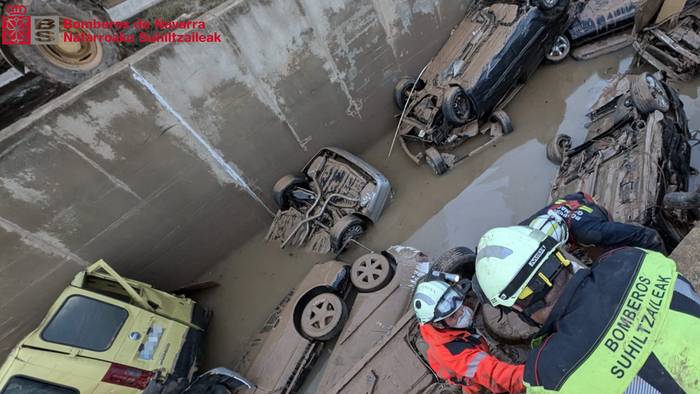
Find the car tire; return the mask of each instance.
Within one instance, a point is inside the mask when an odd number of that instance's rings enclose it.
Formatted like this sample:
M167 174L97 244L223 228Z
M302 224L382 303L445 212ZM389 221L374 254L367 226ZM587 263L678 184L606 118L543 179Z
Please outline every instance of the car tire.
M658 110L662 112L667 112L670 108L670 103L668 95L662 83L651 74L647 72L644 72L631 81L630 92L633 103L639 112L645 115Z
M464 125L470 118L470 106L468 97L462 88L458 86L454 86L449 88L444 98L442 105L442 110L445 120L454 125Z
M79 48L73 52L62 49L55 45L19 45L7 46L12 55L27 68L48 79L70 87L74 86L86 79L106 69L120 60L121 54L121 48L114 42L79 43ZM11 0L4 5L23 5L27 7L29 15L57 15L79 21L90 21L94 20L109 21L109 16L102 8L91 2L78 0L57 0L45 1ZM96 35L115 35L114 29L82 29L81 32L90 33Z
M375 292L385 287L392 280L395 273L394 263L385 255L377 253L369 253L360 257L352 263L350 274L350 278L352 283L358 292L364 293Z
M571 50L571 43L569 39L566 35L560 35L556 37L552 46L545 56L546 60L551 63L559 63L566 59L569 55Z
M512 124L512 120L506 112L502 110L497 110L491 114L490 118L491 122L498 123L502 130L503 135L507 135L512 133L514 129Z
M332 250L336 253L340 253L346 246L350 240L359 238L365 231L367 226L365 219L356 214L349 214L336 221L330 230L330 237Z
M563 159L567 150L571 149L571 137L565 134L560 134L553 137L551 141L547 144L546 149L546 156L548 160L554 164L559 165L563 162Z
M440 271L459 275L463 278L472 278L475 272L476 255L470 248L464 247L455 247L440 255L431 266L431 271Z
M277 181L273 187L273 198L278 207L283 210L289 208L291 200L289 194L294 187L304 187L308 188L308 180L304 175L298 174L290 174L284 176Z
M442 155L435 147L431 147L425 150L425 158L426 162L436 175L441 176L449 170L449 167L442 156Z
M348 306L338 294L331 292L322 292L309 300L303 307L299 326L301 335L308 340L325 342L335 338L339 335L348 317L349 311Z
M394 102L397 107L400 111L403 111L408 99L408 96L412 89L415 91L419 91L422 90L425 84L419 79L417 83L415 78L401 78L396 84L394 88Z

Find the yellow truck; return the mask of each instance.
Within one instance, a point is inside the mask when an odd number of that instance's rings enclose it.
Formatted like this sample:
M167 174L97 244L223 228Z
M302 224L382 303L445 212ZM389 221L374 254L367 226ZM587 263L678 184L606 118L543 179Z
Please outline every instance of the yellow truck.
M225 392L236 387L252 385L237 374L222 368L210 371L194 379L203 338L209 315L202 307L190 299L154 289L151 285L122 277L104 261L100 260L77 275L52 306L39 326L16 346L0 369L0 394L38 393L181 393Z

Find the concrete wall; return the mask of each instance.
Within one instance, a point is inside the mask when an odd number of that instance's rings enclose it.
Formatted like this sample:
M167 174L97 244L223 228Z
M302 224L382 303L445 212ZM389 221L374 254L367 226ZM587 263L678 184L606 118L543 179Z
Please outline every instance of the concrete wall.
M227 2L204 16L209 30L223 33L223 44L192 44L152 45L36 111L33 115L0 132L0 316L0 352L5 352L39 321L54 298L78 270L103 257L125 275L142 279L165 289L185 284L253 234L269 225L273 206L269 192L277 177L299 168L320 147L331 144L358 151L395 127L391 88L400 75L416 74L448 37L451 27L461 19L468 3L462 0L254 0Z

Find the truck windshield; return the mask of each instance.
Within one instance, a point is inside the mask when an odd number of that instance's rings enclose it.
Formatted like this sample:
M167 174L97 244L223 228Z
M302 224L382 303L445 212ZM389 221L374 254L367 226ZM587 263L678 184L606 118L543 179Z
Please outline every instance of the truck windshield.
M123 308L87 297L77 295L68 297L41 334L42 339L46 341L96 351L104 351L110 348L124 323L128 317L128 312Z

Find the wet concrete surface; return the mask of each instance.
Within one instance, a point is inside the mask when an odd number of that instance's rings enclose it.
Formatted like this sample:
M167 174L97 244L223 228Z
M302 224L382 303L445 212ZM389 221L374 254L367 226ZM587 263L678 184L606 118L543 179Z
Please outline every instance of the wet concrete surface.
M625 71L632 64L632 52L628 50L585 62L568 60L561 64L542 66L506 109L513 121L515 132L505 138L496 146L460 164L442 177L435 177L427 166L417 167L398 150L387 161L386 157L393 131L360 156L374 165L390 179L394 190L393 197L382 218L361 240L369 249L382 250L394 244L405 244L417 247L434 256L453 246L474 246L482 234L491 227L517 223L545 204L557 167L545 159L545 145L557 132L572 135L574 145L585 139L585 114L597 98L601 90L617 73ZM205 358L205 367L223 366L234 367L242 355L249 339L263 324L276 304L301 280L312 265L332 257L328 256L310 255L300 250L279 250L277 245L264 243L264 234L259 234L199 279L218 281L223 286L203 292L196 297L215 311L208 337ZM680 87L692 129L700 128L699 79ZM339 259L350 262L365 251L356 246L345 252ZM313 386L321 371L323 357L302 392L313 392ZM333 347L327 347L323 354L327 356Z

